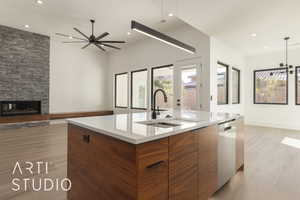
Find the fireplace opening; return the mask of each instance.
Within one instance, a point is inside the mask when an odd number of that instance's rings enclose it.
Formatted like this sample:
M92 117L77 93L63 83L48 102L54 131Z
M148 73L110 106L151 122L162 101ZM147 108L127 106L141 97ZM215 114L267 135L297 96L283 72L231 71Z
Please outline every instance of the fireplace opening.
M0 101L0 116L11 116L24 115L28 115L41 114L41 101Z

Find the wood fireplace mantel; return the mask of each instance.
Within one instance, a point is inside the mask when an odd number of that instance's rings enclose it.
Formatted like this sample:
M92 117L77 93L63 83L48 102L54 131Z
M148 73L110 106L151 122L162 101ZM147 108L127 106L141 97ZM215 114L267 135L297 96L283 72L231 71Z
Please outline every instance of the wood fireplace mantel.
M0 117L0 124L18 123L25 122L38 121L53 120L58 119L75 118L80 117L99 116L109 115L113 114L113 111L109 110L104 110L102 111L85 112L81 112L61 113L52 114L38 115L30 115L14 116L4 117Z

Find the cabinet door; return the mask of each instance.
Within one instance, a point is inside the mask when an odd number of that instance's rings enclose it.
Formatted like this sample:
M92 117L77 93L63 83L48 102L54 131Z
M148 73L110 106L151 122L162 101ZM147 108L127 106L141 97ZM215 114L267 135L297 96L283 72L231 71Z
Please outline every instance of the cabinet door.
M168 148L168 138L163 139L138 145L137 148L137 168L138 172L137 179L137 187L138 195L137 200L168 200L168 179L169 171Z
M89 177L85 174L88 174L90 157L90 152L90 147L88 142L83 140L84 137L88 139L88 134L85 130L69 124L68 133L68 171L67 169L68 177L72 183L72 187L68 194L68 200L90 199L95 197L93 189L90 187L85 187L90 184Z
M211 126L206 128L198 130L198 152L199 150L198 157L198 171L199 177L198 188L199 200L207 200L217 190L218 178L218 171L217 167L218 163L218 130L217 126Z
M88 200L93 199L110 200L114 199L121 200L136 200L136 158L135 160L136 150L135 146L101 134L96 133L92 131L72 125L69 125L68 136L68 176L72 183L72 187L68 194L68 200Z
M196 200L198 195L197 191L198 189L198 158L197 160L198 151L197 142L198 134L191 132L184 133L177 135L169 137L169 160L170 164L169 169L170 176L169 178L170 196L170 200Z
M237 129L236 142L236 170L243 169L244 163L244 139L245 135L244 130L244 122L243 118L239 118L241 119L236 120L235 124Z

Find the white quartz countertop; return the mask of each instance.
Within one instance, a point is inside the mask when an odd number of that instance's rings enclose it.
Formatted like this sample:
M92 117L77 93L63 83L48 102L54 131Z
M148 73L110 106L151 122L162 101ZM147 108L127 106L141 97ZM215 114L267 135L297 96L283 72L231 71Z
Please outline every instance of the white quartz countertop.
M236 115L224 113L213 113L198 111L186 111L172 110L174 111L161 112L161 115L158 115L158 120L166 122L180 123L179 126L165 128L153 126L142 124L140 122L151 120L151 112L142 112L121 114L117 114L105 116L89 117L71 119L67 119L68 123L82 127L101 134L107 135L120 140L130 143L135 144L139 144L159 139L189 131L224 122L239 118L241 115ZM170 119L165 119L166 115L170 115L173 117Z

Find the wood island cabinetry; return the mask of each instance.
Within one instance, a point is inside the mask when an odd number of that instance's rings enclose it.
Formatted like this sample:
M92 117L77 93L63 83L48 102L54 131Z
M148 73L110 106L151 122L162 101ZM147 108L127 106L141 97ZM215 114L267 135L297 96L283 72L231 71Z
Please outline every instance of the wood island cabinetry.
M68 176L72 182L72 188L68 193L68 200L110 200L114 199L119 200L206 200L215 192L217 187L218 131L217 124L207 127L140 144L132 144L70 124L69 123L68 134ZM242 160L237 158L237 167L241 165ZM237 143L238 148L242 148L239 141ZM240 152L236 156L241 157Z

